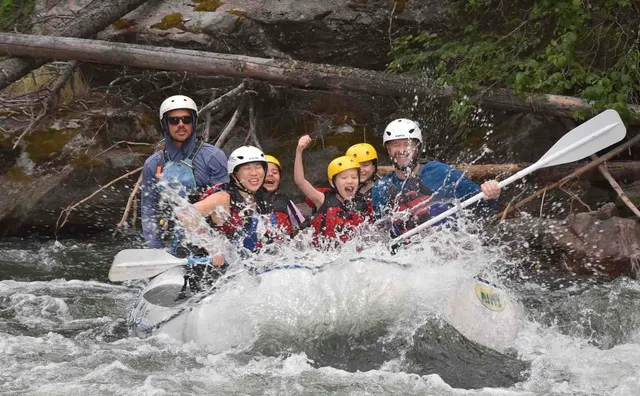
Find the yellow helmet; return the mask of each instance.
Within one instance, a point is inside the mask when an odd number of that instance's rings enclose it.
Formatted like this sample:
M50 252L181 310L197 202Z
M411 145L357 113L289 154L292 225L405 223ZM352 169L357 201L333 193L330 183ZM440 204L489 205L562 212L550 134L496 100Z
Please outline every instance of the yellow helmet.
M346 155L354 158L359 162L372 161L378 159L377 153L374 147L367 143L359 143L352 146L346 151Z
M350 169L359 169L359 164L354 158L347 156L340 156L331 161L327 168L328 176L329 180L332 181L334 176L343 171Z
M265 155L265 156L267 163L272 163L276 165L277 167L281 169L282 167L278 159L273 156L269 155Z

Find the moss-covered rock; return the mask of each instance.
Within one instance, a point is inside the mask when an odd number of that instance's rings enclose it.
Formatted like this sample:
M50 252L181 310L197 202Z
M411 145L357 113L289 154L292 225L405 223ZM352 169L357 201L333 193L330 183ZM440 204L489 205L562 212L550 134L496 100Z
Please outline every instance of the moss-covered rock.
M57 154L61 152L66 144L75 136L80 133L80 129L73 129L72 128L59 130L53 129L43 130L37 131L24 137L24 141L27 142L26 150L31 160L37 164L53 158Z
M8 169L5 174L6 174L9 179L9 180L17 182L23 182L30 181L34 179L32 175L27 174L23 168L19 166L15 166Z
M193 2L198 3L198 5L193 9L196 11L207 11L211 12L212 11L216 11L219 7L223 5L224 3L218 0L197 0Z
M112 24L111 27L116 30L127 29L136 25L135 21L131 19L121 18Z
M151 25L151 29L152 28L163 30L167 30L173 28L177 28L182 30L186 30L183 21L183 17L181 13L176 12L167 15L162 18L161 22Z

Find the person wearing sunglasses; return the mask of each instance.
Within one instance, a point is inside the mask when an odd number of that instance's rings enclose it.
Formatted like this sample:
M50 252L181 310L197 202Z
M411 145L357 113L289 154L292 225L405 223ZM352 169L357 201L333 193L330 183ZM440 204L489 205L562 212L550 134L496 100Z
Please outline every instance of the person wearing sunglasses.
M149 248L165 248L165 238L174 238L169 251L175 253L180 244L179 235L175 235L170 224L173 216L171 207L175 205L175 194L187 199L192 203L197 201L199 194L211 186L229 181L226 156L222 150L207 143L197 140L196 134L197 118L197 106L191 98L181 95L175 95L164 100L160 107L159 114L164 140L164 148L151 155L144 164L141 189L141 217L144 236Z

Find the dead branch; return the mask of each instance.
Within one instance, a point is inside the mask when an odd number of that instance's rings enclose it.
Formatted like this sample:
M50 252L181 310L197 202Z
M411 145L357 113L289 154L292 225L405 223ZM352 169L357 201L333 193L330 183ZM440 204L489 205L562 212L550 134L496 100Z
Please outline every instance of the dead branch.
M154 146L155 144L140 142L120 141L118 141L106 149L102 151L93 157L91 160L93 160L105 153L121 144L131 145L146 146Z
M130 210L138 192L142 181L142 173L141 173L130 195L126 205L125 210L121 219L119 223L117 224L116 229L121 229L125 225L127 220L129 216ZM135 225L135 219L134 222Z
M598 169L604 176L621 199L638 218L640 218L640 212L637 207L633 204L624 191L621 187L608 171L605 163L598 166ZM590 157L594 160L598 160L600 158L595 154Z
M79 63L78 61L72 61L67 66L64 72L60 75L51 89L48 97L37 117L34 118L20 136L15 139L12 149L16 149L23 137L35 130L39 123L46 115L54 103L57 97L59 92L73 74Z
M91 199L104 189L108 188L117 182L130 176L134 174L142 171L143 167L139 167L111 181L80 201L74 204L70 205L61 212L56 222L56 231L60 230L66 223L71 212L79 206L83 204ZM59 222L63 217L62 223Z
M270 59L183 49L159 47L63 37L37 36L12 33L0 33L0 53L15 56L56 58L106 64L113 64L166 70L187 71L197 74L252 78L273 83L307 88L311 87L336 91L350 91L392 97L412 97L449 98L454 91L452 87L437 87L434 81L403 75L396 75L382 72L283 59ZM590 112L593 107L591 103L580 98L556 95L541 95L524 100L508 89L481 89L470 99L486 108L527 112L542 112L564 116L572 116L577 111ZM628 104L630 111L640 115L640 106Z
M559 186L558 189L573 198L573 200L576 200L586 208L588 212L592 211L591 207L583 201L582 200L578 195L568 190L561 186Z
M597 160L594 160L578 169L556 182L544 187L528 197L522 200L512 207L509 211L512 211L521 207L529 203L545 192L547 189L551 189L559 187L571 180L577 178L584 173L593 169L599 165L610 159L640 142L640 136L639 134L625 143L608 152ZM498 215L498 219L502 217L504 212L508 213L505 208L505 211Z
M206 116L206 120L204 128L203 139L204 142L207 143L209 142L211 126L212 122L212 113L207 111ZM214 102L216 97L216 90L212 90L211 95L210 103Z
M198 115L200 117L206 113L210 113L210 112L223 104L223 103L228 102L235 101L238 96L242 94L245 90L247 86L247 81L245 80L235 88L226 93L220 97L212 101L199 110Z
M226 125L224 129L220 134L215 144L216 147L220 148L223 146L228 135L233 129L237 123L246 105L246 99L241 100L228 124Z
M254 145L262 150L262 148L258 140L257 135L257 113L255 109L255 101L253 95L249 99L249 119L250 121L249 132L245 141L247 143Z

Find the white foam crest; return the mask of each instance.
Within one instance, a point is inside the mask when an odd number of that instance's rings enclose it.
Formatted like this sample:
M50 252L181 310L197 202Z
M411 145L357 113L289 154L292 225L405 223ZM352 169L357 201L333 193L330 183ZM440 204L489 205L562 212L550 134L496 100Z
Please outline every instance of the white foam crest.
M64 299L47 296L36 296L32 294L22 293L15 293L9 297L8 301L2 305L7 306L0 311L14 311L14 319L31 328L45 328L52 329L58 326L61 322L71 319L69 308Z
M359 253L357 240L347 244L341 249L322 252L310 250L300 251L294 248L285 248L268 255L257 256L251 263L261 271L277 265L299 264L309 268L322 267L318 272L305 269L281 269L263 273L257 277L243 273L199 304L198 313L186 321L197 320L197 331L190 336L219 352L234 348L248 348L259 338L264 342L290 339L295 343L304 343L307 339L333 334L352 334L382 326L409 336L432 316L443 316L450 296L461 278L470 278L496 259L498 253L482 247L478 239L465 233L444 230L430 234L402 248L402 252L392 257L384 244L378 243Z
M610 394L633 396L637 394L637 388L631 386L640 383L640 345L631 343L614 346L613 348L604 350L589 344L587 340L562 334L556 327L545 327L530 321L518 337L517 348L522 359L531 361L531 373L529 379L521 385L523 389L538 393L546 393L599 395ZM634 391L629 393L629 388Z

